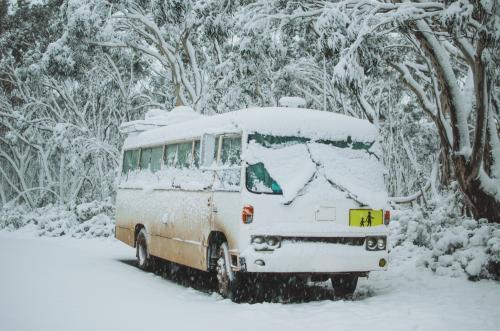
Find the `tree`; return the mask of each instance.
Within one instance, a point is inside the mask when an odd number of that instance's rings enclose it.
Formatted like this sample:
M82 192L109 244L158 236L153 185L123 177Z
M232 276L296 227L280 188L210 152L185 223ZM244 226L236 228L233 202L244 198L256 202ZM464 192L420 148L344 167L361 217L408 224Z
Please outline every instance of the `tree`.
M196 32L198 25L195 13L195 3L189 1L185 2L172 0L176 5L171 5L153 2L150 12L138 5L131 3L113 15L116 34L112 40L90 41L95 44L110 47L128 47L151 57L158 61L164 68L173 86L175 99L175 105L191 105L194 109L201 110L200 103L203 91L203 85L202 72L199 66L196 51L191 40ZM151 11L156 11L157 16L152 15Z

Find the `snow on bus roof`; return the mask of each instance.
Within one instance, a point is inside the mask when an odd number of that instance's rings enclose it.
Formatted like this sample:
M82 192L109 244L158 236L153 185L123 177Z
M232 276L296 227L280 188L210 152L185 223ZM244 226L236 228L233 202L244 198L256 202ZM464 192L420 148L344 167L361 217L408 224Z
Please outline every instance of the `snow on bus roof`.
M126 149L163 144L170 141L180 141L184 139L199 137L203 134L237 133L244 131L251 133L255 132L278 136L289 136L304 137L314 139L345 140L350 136L353 141L366 142L371 142L376 140L378 129L366 120L358 119L337 113L300 108L276 107L260 107L244 109L232 112L208 116L201 115L196 118L146 130L136 135L130 136L125 140L124 147Z

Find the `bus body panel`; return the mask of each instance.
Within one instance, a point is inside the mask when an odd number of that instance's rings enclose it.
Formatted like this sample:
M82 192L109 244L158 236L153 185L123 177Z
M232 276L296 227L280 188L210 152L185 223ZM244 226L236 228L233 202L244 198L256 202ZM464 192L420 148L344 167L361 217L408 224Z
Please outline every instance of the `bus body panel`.
M117 232L117 239L133 246L130 236L138 224L145 227L147 231L150 254L178 263L202 270L206 270L206 242L210 229L210 212L209 201L212 191L190 191L157 189L143 190L124 188L118 189L116 218Z

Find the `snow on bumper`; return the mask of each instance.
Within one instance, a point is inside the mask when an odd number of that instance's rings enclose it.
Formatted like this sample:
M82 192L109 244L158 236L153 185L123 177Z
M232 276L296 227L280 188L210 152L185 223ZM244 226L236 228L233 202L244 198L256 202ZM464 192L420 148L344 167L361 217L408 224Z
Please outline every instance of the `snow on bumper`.
M376 251L370 251L366 250L365 245L358 246L339 244L309 243L282 243L281 247L271 251L255 251L253 247L249 247L239 256L244 258L245 264L242 271L252 272L275 273L324 273L347 272L361 272L385 270L387 269L388 254L386 250ZM380 259L385 259L385 263L383 267L380 266Z

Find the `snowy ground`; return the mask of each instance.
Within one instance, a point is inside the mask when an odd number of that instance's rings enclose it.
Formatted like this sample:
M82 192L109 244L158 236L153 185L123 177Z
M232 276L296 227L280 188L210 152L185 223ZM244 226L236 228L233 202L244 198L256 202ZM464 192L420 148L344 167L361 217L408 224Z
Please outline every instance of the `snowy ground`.
M151 328L173 330L336 330L498 330L500 326L500 284L492 281L471 282L463 279L441 277L416 268L413 259L406 260L401 256L393 257L395 264L388 272L375 274L360 282L354 301L311 300L312 292L322 298L321 290L330 293L326 289L305 291L305 299L291 299L292 303L279 303L235 304L210 292L208 286L199 282L203 275L184 282L141 271L133 265L134 250L117 241L100 239L84 240L65 238L36 238L26 234L0 232L0 330L147 330Z

